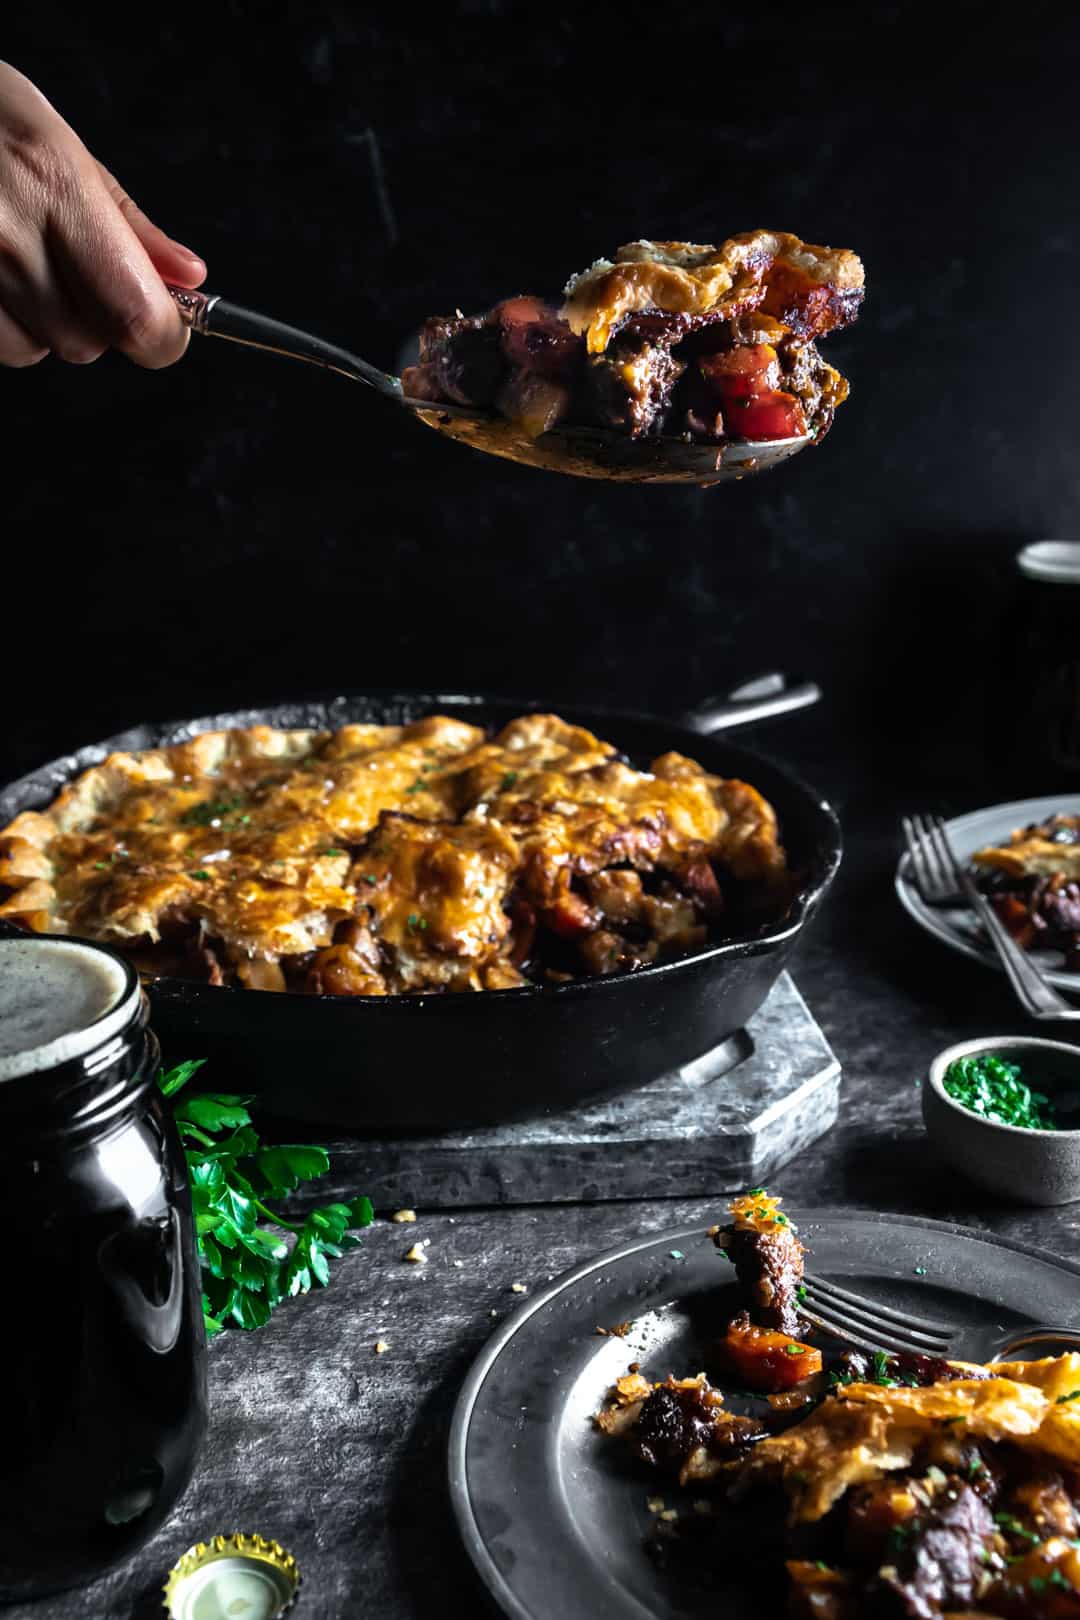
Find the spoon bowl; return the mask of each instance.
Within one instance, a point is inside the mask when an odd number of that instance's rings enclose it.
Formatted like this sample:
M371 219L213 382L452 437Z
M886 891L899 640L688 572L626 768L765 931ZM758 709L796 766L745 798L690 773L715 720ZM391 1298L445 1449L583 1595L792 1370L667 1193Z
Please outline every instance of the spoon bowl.
M707 443L667 437L635 439L613 430L587 427L562 427L531 437L517 424L487 415L445 415L440 406L418 404L412 407L420 420L446 436L484 452L523 464L573 476L632 483L688 484L706 487L766 470L791 457L812 441L806 436L776 441Z
M405 396L401 379L318 337L205 292L168 286L183 321L196 333L218 337L323 367L368 385L385 398L410 411L432 429L487 454L566 475L632 483L684 484L705 487L764 471L783 462L813 441L807 436L769 441L725 441L714 443L663 437L635 439L613 430L588 427L561 427L531 438L519 425L473 407L418 400Z

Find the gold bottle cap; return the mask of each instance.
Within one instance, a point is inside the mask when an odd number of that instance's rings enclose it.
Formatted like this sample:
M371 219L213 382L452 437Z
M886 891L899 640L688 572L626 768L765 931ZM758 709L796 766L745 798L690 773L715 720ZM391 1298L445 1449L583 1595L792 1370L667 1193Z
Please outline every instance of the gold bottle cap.
M256 1535L236 1533L229 1536L218 1535L189 1549L170 1571L164 1589L164 1606L171 1620L276 1620L294 1604L301 1579L296 1559L275 1541Z

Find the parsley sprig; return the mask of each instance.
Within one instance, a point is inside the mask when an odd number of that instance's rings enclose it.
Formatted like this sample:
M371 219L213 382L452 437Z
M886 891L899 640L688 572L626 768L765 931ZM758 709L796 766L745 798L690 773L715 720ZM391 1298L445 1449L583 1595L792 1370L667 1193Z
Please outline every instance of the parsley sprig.
M362 1196L349 1203L332 1203L311 1211L301 1224L291 1222L264 1202L291 1192L300 1184L327 1173L330 1161L326 1148L310 1145L263 1145L247 1110L251 1097L227 1094L198 1094L171 1104L186 1156L203 1278L203 1314L210 1335L232 1322L248 1330L263 1326L283 1299L308 1292L313 1285L326 1286L331 1278L329 1262L361 1242L355 1232L373 1222L371 1200ZM173 1099L202 1066L203 1060L185 1062L159 1075L158 1084L165 1099ZM283 1233L296 1238L291 1248Z

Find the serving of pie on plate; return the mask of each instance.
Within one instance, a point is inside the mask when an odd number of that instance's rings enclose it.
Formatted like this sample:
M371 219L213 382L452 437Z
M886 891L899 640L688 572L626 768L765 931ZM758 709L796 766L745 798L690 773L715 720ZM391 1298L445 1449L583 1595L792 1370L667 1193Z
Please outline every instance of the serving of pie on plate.
M207 732L167 747L111 755L72 781L48 809L24 811L0 832L0 916L34 931L70 934L117 945L148 975L181 977L254 989L359 996L417 992L498 990L627 971L754 928L782 913L794 889L773 809L751 784L710 774L688 757L670 752L635 770L610 743L553 715L526 714L489 736L481 727L436 714L405 725L350 724L336 731L248 729Z
M401 376L407 397L491 409L535 438L561 425L613 428L633 438L669 436L692 442L765 441L823 437L849 389L846 380L820 357L815 341L854 320L864 297L864 267L853 252L808 244L790 233L758 229L732 237L720 245L638 240L569 280L559 309L534 296L508 297L483 316L432 317L421 330L419 363Z
M757 1189L733 1202L731 1225L714 1229L714 1240L734 1262L745 1305L713 1352L721 1387L704 1374L649 1381L635 1365L613 1385L595 1420L598 1430L629 1448L637 1461L678 1486L701 1492L689 1516L669 1507L657 1524L674 1563L691 1556L715 1563L731 1557L732 1537L745 1537L751 1519L786 1563L791 1620L1060 1620L1080 1612L1080 1354L987 1365L908 1354L834 1352L827 1368L821 1353L795 1338L804 1249L779 1200ZM757 1417L731 1412L722 1386L768 1391L768 1403Z
M1042 821L1014 829L1006 840L976 850L971 857L979 887L986 893L1006 926L1024 948L1061 950L1067 971L1080 972L1080 814L1058 811Z

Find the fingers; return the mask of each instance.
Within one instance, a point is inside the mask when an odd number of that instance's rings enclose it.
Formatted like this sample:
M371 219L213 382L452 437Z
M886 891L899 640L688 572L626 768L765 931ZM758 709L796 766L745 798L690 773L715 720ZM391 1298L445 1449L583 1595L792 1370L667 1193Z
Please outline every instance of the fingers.
M48 350L73 363L86 363L113 346L143 367L169 366L186 351L189 335L163 282L195 287L205 278L205 267L197 255L164 235L140 210L31 84L0 62L0 364L28 364Z
M190 335L148 254L95 173L93 183L66 197L49 225L48 254L56 279L79 314L84 333L104 346L115 348L143 367L155 369L172 364L184 354Z
M98 162L97 169L108 192L123 217L142 245L154 267L165 281L187 288L198 287L206 276L206 265L198 255L168 236L146 216L110 172Z
M84 316L69 297L53 264L46 240L34 226L24 223L10 229L0 257L0 311L15 334L22 333L40 357L49 352L71 363L84 364L99 358L108 345L105 336L88 325ZM15 336L12 341L16 353L25 352L26 345Z
M48 349L39 343L20 325L2 309L0 309L0 364L7 367L20 368L35 364L48 354Z

